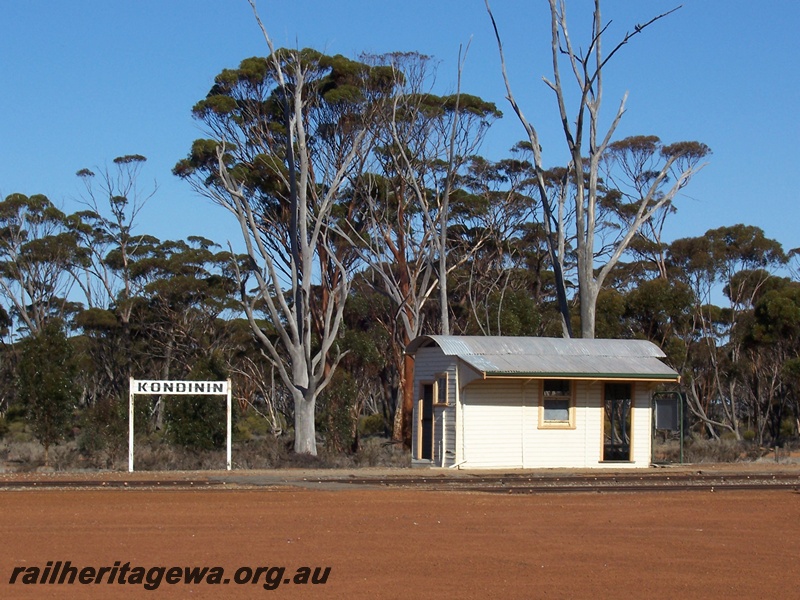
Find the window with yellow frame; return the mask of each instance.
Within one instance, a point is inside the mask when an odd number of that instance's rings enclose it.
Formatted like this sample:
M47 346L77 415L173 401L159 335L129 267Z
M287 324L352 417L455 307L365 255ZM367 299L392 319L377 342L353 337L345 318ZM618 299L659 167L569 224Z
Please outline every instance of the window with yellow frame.
M443 406L448 404L448 377L447 373L443 373L436 375L434 391L435 391L434 400L435 404Z
M547 379L541 381L541 390L539 408L539 428L553 428L570 429L575 427L574 381L566 379Z

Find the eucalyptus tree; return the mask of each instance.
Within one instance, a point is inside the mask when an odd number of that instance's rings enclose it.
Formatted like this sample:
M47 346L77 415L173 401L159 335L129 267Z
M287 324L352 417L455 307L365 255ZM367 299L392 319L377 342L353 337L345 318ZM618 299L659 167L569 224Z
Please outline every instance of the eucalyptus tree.
M451 249L456 263L462 257L466 258L463 267L453 272L455 281L454 304L465 304L469 316L460 325L468 331L485 335L534 335L538 326L539 305L542 301L542 272L547 269L540 256L535 259L538 244L534 241L538 204L527 192L531 165L524 160L506 159L495 162L477 156L472 158L465 172L457 178L459 189L451 206L453 225L451 236L461 241ZM528 318L524 325L520 320L519 309L523 306Z
M793 248L787 252L787 257L789 260L788 268L793 280L796 281L800 281L800 248Z
M392 72L312 50L275 49L262 24L262 31L270 50L269 56L245 59L236 69L223 69L207 97L195 105L192 113L212 137L195 142L188 158L180 162L173 171L232 214L239 227L248 261L247 268L236 270L242 306L254 334L294 399L295 452L316 454L315 409L317 396L329 384L340 357L335 344L350 283L347 251L332 228L347 186L354 180L368 141L369 114L375 96L381 94ZM258 320L262 310L270 327L266 330Z
M68 297L72 282L67 274L69 265L74 263L79 252L77 241L69 226L69 218L46 197L42 195L26 196L22 194L11 194L0 202L0 295L6 302L8 315L17 323L16 330L18 334L26 332L32 335L42 330L50 318L58 318L64 320L75 312L76 306Z
M766 237L760 228L740 224L708 230L702 237L676 239L670 244L667 256L669 277L690 287L694 299L691 311L692 326L685 339L688 352L682 370L690 410L705 426L712 437L717 437L720 429L732 431L737 437L741 436L739 419L747 397L738 372L743 359L743 337L732 335L735 329L741 329L740 320L750 320L757 300L763 293L777 270L786 263L787 258L779 242ZM727 306L717 306L718 299L727 299Z
M16 384L19 399L26 412L26 417L34 434L44 447L44 455L45 465L49 465L49 448L63 438L79 396L75 383L77 368L70 343L63 329L63 323L57 319L50 319L39 329L21 343L22 351L16 370Z
M389 64L399 74L398 85L380 116L381 172L390 175L402 188L402 195L398 195L398 203L414 203L418 208L414 225L423 232L420 250L435 270L441 316L439 329L442 334L450 334L448 307L447 274L460 265L447 264L452 240L448 233L453 217L450 203L458 192L459 176L473 158L493 122L503 115L493 103L462 92L460 85L463 63L460 56L458 68L458 86L453 94L442 96L434 95L431 88L436 79L436 71L431 58L417 53L394 53L378 57L379 61Z
M234 319L238 312L238 304L235 299L237 289L232 263L235 258L226 251L220 251L212 241L198 237L191 237L184 241L154 241L147 256L138 255L132 272L136 280L142 284L130 306L129 342L124 362L138 378L165 379L188 379L200 373L194 369L204 366L215 371L230 369L231 358L240 340L236 333L237 325ZM103 356L102 351L121 354L116 346L120 322L111 312L90 309L78 319L99 366L106 367L116 359ZM162 427L164 415L162 397L152 396L149 410L149 424L158 429Z
M393 354L397 339L391 334L396 323L395 310L388 298L376 290L369 280L369 270L357 275L354 279L352 293L346 310L343 343L348 350L343 366L355 377L359 384L355 399L354 407L359 409L359 416L382 415L385 432L391 435L391 427L397 406L398 372L394 365Z
M761 285L756 293L751 318L740 319L732 333L732 338L740 343L741 347L738 373L745 391L756 441L763 446L768 435L775 444L781 442L783 421L788 415L792 400L793 385L792 366L800 354L800 284L781 277L771 277Z
M491 123L500 115L493 104L457 90L453 95L440 96L431 92L436 72L430 57L413 52L388 54L369 57L369 63L390 71L392 86L374 114L373 127L376 142L369 173L364 175L354 195L360 211L343 232L351 241L361 260L368 265L381 292L387 295L396 308L397 324L393 335L398 339L393 355L401 380L399 405L394 426L394 437L410 444L413 401L413 360L404 353L405 346L423 331L426 307L439 291L439 332L449 333L449 308L447 298L447 274L459 265L448 262L451 238L447 230L452 222L449 204L456 191L457 177L479 145Z
M80 244L80 259L68 267L75 281L79 281L86 303L75 315L73 324L80 333L80 338L76 340L88 361L81 374L85 402L91 405L97 403L107 404L107 414L115 413L114 405L121 403L127 398L128 380L130 376L141 376L142 359L136 349L136 335L140 327L138 307L144 302L144 288L154 275L148 265L158 255L161 242L156 238L147 234L137 235L136 241L124 250L110 241L106 233L91 216L82 219L79 213L72 225Z
M139 293L143 284L134 278L135 264L141 246L150 246L154 238L134 233L140 212L157 191L157 185L153 185L152 189L143 190L139 181L146 158L138 154L121 156L113 159L114 167L101 169L99 175L87 167L75 173L84 183L85 193L81 199L88 209L75 214L79 219L76 230L87 260L76 273L76 281L82 290L88 307L107 308L112 307L123 325L129 324L132 299Z
M140 268L148 270L148 282L142 290L138 309L137 339L148 346L148 365L139 368L154 378L168 379L185 377L192 369L194 362L216 356L217 363L224 364L232 351L231 336L225 332L230 316L236 315L238 307L235 297L237 286L232 264L237 259L226 251L219 251L216 244L204 238L192 236L185 241L167 241L159 244L153 256Z
M600 0L595 0L592 21L591 36L584 50L574 45L567 26L566 3L562 0L549 0L550 24L550 52L553 74L545 83L554 93L569 157L565 189L554 206L548 195L542 146L537 128L528 120L515 98L507 72L501 36L487 0L486 7L494 27L508 99L525 130L530 144L551 256L554 267L565 335L571 335L566 298L565 274L560 271L559 244L561 222L557 216L566 202L574 212L576 269L582 337L594 337L598 296L607 279L643 226L669 206L680 191L703 166L702 161L711 151L700 142L661 143L657 138L632 138L615 142L611 141L625 110L627 94L623 97L604 134L600 127L604 72L611 58L636 35L669 13L662 14L643 24L639 24L606 54L602 43L608 29L601 19ZM604 191L614 185L619 191L619 233L611 240L598 239L598 216ZM571 74L577 93L577 105L572 113L567 109L573 95L562 75L562 71Z
M784 389L789 399L794 418L795 431L800 436L800 355L786 361L782 368L782 374Z
M643 337L657 344L667 354L667 361L678 371L686 364L689 350L695 340L696 331L695 326L695 295L687 282L677 278L666 279L658 275L650 279L638 281L635 287L624 295L624 312L622 322L626 330L621 337Z
M260 349L254 342L249 324L238 319L228 323L231 327L232 340L239 340L229 359L229 372L236 395L240 416L252 411L265 420L269 431L274 436L280 436L291 421L292 412L291 399L281 381L275 377L275 366L263 360Z
M71 216L70 226L80 248L77 260L68 267L86 302L74 321L83 332L83 351L91 357L91 367L83 371L85 401L109 403L107 414L115 414L114 403L121 403L127 396L128 378L134 375L131 342L132 314L147 281L146 273L138 268L138 263L151 257L159 242L153 236L135 233L140 212L157 191L157 185L144 187L141 180L146 158L138 154L114 157L112 166L84 168L75 173L85 187L80 199L85 208Z

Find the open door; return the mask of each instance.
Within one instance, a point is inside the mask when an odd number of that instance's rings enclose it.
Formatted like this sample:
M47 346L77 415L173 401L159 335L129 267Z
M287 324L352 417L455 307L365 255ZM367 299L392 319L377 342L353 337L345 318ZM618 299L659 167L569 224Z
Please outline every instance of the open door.
M433 416L434 388L434 384L422 384L421 389L422 393L422 397L420 401L419 419L420 445L418 451L419 458L425 460L432 460L433 456Z
M604 440L602 461L631 461L631 430L632 387L631 383L605 383L604 388L604 421L603 434Z

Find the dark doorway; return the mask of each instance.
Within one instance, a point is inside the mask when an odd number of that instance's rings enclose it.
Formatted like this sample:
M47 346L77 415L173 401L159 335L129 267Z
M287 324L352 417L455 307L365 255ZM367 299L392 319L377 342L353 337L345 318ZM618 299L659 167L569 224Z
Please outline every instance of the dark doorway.
M604 387L604 434L603 461L630 461L631 439L631 423L632 385L628 383L606 383Z
M428 460L432 460L433 456L433 416L434 384L422 384L422 398L420 414L420 444L419 455L421 459Z

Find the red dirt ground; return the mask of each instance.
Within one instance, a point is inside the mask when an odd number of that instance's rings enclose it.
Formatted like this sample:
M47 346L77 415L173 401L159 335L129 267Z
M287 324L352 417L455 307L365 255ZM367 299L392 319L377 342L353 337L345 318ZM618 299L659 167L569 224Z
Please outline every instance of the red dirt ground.
M154 597L245 598L268 596L291 598L669 598L800 598L800 494L790 491L754 491L513 495L387 489L322 491L283 487L256 489L150 490L134 489L0 490L0 598L115 598ZM171 566L223 566L229 585L166 583L149 592L137 584L40 584L8 583L16 567L45 567L47 562L62 560L80 567L113 566L116 561L142 567ZM236 585L232 578L238 567L284 566L290 578L300 566L332 567L325 585L284 584L270 592L261 584Z

